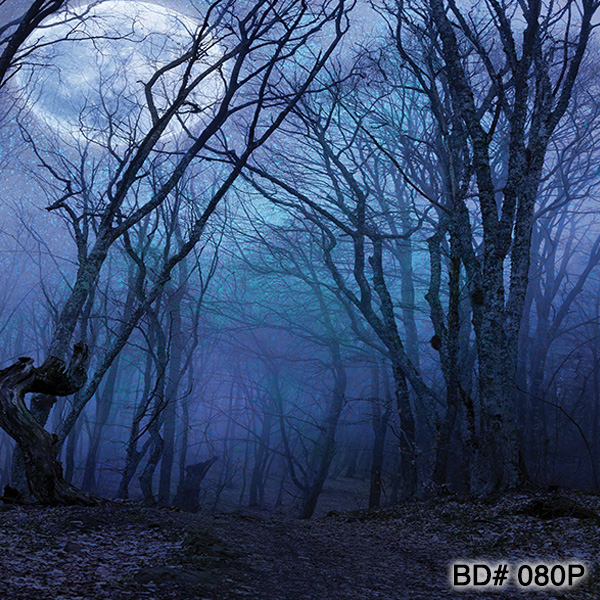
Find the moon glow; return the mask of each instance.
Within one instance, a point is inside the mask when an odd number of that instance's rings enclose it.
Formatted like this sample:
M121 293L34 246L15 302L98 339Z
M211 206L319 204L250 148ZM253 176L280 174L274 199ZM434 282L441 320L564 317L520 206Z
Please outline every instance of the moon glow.
M29 44L31 51L24 61L15 79L35 117L61 137L70 136L78 140L89 140L106 145L109 141L114 146L138 140L148 131L152 124L144 93L144 86L159 68L163 67L189 50L201 23L172 9L150 3L127 0L106 0L99 3L83 4L48 19ZM211 74L187 98L194 109L173 120L163 135L163 139L173 138L202 118L202 113L209 111L220 95L221 85L217 74ZM158 79L151 91L159 113L169 105L178 92L186 63L168 71ZM196 76L220 59L221 51L216 43L206 40L200 58L194 65L191 75Z

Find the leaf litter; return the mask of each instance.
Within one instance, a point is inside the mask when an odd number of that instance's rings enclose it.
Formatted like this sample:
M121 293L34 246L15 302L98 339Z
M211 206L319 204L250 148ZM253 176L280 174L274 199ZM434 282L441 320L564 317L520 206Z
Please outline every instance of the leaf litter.
M144 507L134 503L106 503L95 508L22 506L2 507L0 514L0 600L209 600L251 599L256 600L485 600L492 599L597 600L600 596L600 498L593 495L562 491L542 494L514 494L482 499L447 497L407 502L394 507L368 511L335 511L322 518L305 521L281 514L245 510L213 515L194 515L176 510ZM449 564L460 559L516 563L527 561L585 561L592 573L583 583L567 592L521 590L509 585L501 589L478 592L452 590L449 586Z

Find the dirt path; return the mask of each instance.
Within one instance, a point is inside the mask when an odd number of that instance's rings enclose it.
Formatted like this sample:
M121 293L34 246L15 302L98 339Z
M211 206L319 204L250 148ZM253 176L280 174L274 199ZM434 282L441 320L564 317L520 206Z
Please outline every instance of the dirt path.
M0 512L0 600L175 600L314 600L445 600L532 599L597 600L600 596L595 572L581 587L560 596L550 592L536 594L506 587L496 592L468 593L451 591L448 585L448 564L458 558L518 561L528 559L583 560L596 568L600 543L600 521L585 514L544 519L522 513L531 498L511 497L492 503L452 500L407 504L389 511L342 513L309 522L248 512L239 512L211 517L199 517L169 510L147 509L132 505L111 505L95 508L15 508ZM600 508L597 497L581 496L575 500L588 511Z
M256 597L272 600L346 599L435 598L444 599L453 597L446 588L446 565L450 550L440 544L434 554L408 540L392 527L384 528L379 524L331 521L324 520L307 523L295 521L273 521L242 523L251 519L217 519L215 530L229 543L238 543L240 547L253 549L244 559L251 568L244 579L246 587L255 589Z

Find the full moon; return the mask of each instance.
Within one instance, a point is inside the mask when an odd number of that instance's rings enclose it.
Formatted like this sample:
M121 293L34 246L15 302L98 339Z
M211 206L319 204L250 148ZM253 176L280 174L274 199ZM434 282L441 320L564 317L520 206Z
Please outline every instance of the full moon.
M144 92L144 86L157 71L189 50L200 26L199 22L172 9L150 3L127 0L107 0L97 3L82 4L47 19L37 33L28 42L29 52L15 79L35 117L59 136L116 146L140 139L151 128L151 118ZM220 79L214 74L207 76L188 98L193 110L183 111L169 126L164 135L164 139L171 139L201 120L203 113L210 111L220 94ZM153 86L152 95L159 113L169 105L179 90L186 63L165 71ZM200 74L221 57L221 51L214 41L207 39L201 42L201 51L192 71L192 75Z

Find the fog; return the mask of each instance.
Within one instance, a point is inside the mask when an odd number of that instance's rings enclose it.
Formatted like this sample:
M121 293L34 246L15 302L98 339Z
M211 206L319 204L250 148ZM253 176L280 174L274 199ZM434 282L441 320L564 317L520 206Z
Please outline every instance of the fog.
M183 7L171 2L162 5L186 15L157 30L154 9L123 2L123 17L68 3L32 30L15 53L8 52L18 24L1 29L0 50L7 63L0 92L0 375L0 483L47 503L83 503L96 497L132 499L208 512L250 507L307 517L335 510L392 505L406 499L445 493L487 493L532 486L562 486L599 492L600 428L600 255L597 36L588 29L594 12L586 0L542 8L552 18L532 20L533 42L520 17L505 23L485 8L451 9L441 0L397 6L288 0L275 10L273 2L217 2ZM7 23L34 3L0 3L0 23ZM14 383L28 356L38 370ZM41 473L53 473L52 489L39 482ZM58 386L49 365L71 382Z

